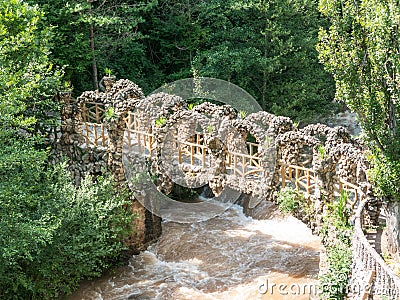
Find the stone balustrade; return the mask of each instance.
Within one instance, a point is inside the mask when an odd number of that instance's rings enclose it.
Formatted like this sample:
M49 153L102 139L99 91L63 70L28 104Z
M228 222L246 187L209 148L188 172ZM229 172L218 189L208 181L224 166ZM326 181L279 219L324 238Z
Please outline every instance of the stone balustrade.
M353 256L352 275L349 286L350 287L349 292L354 299L368 299L368 297L377 297L380 299L400 299L400 278L387 266L385 262L368 241L363 231L364 217L364 211L369 200L365 198L359 205L356 211L353 237L352 242L352 252Z

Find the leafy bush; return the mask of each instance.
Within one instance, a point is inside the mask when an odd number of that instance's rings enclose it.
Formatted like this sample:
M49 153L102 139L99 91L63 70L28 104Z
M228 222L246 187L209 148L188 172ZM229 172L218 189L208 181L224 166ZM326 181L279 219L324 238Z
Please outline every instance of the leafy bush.
M379 154L375 154L370 156L369 158L372 163L373 167L369 171L369 175L371 180L374 184L374 191L377 196L385 197L392 200L395 199L399 199L400 193L400 162L387 156L384 156Z
M329 267L327 271L320 276L320 288L322 295L321 299L345 299L351 266L352 260L351 241L352 229L348 222L349 212L346 207L347 199L347 193L343 192L341 196L328 207L328 215L324 216L323 221L323 226L321 231L322 239L326 248L327 260Z
M348 194L344 189L341 193L340 197L339 197L331 204L329 208L333 215L331 218L331 222L335 227L345 229L349 229L349 217L351 213L351 212L347 206Z
M289 214L287 213L292 213L301 206L304 202L304 197L302 193L290 187L285 187L285 188L278 192L277 195L276 200L281 211L284 213Z
M348 279L349 279L350 268L352 260L350 243L349 245L347 242L342 242L327 248L327 253L329 268L327 272L320 276L320 287L322 295L321 299L345 299L346 295Z
M0 299L54 299L65 293L71 292L83 278L89 278L101 275L103 270L111 265L120 255L124 247L122 241L128 232L128 226L132 216L124 207L127 202L123 193L118 194L113 190L113 179L109 176L97 178L96 184L90 176L86 177L79 188L74 187L64 164L53 167L46 166L46 152L36 150L26 142L13 141L12 145L5 145L0 142L0 222Z
M124 248L122 241L127 232L131 217L130 213L123 208L126 203L124 193L116 193L113 189L113 179L109 176L97 179L97 184L88 176L79 188L74 187L64 164L54 167L47 165L47 152L42 150L45 146L39 133L44 131L50 125L56 124L59 105L54 99L54 94L60 86L62 72L54 67L47 56L50 50L52 35L48 28L40 29L38 23L44 16L37 6L27 4L18 0L0 1L0 193L0 299L53 299L73 290L83 278L97 276L116 259Z
M48 27L42 30L38 30L38 22L44 16L38 7L29 5L23 1L13 0L0 0L0 109L0 125L3 129L11 127L15 128L20 127L27 131L43 132L47 126L55 124L54 112L60 107L53 97L61 83L61 70L54 66L47 56L50 50L51 32Z

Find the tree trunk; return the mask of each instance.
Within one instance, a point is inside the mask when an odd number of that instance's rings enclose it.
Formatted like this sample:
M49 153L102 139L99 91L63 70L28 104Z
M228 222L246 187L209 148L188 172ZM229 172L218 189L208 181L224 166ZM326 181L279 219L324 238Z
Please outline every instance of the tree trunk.
M266 102L267 102L266 96L267 88L267 75L266 68L264 65L263 72L263 78L262 97L262 106L264 109L267 108ZM267 54L268 56L267 49L267 23L265 24L264 43L264 57L266 61L267 59ZM268 17L266 11L264 11L265 17L267 21L267 19Z
M97 72L98 74L97 65L95 54L94 32L94 27L92 23L90 26L90 43L92 58L92 74L93 86L94 90L98 90L98 77Z
M396 260L400 263L400 252L399 254L400 246L400 202L384 202L384 206L386 217L386 237L387 249L390 255Z

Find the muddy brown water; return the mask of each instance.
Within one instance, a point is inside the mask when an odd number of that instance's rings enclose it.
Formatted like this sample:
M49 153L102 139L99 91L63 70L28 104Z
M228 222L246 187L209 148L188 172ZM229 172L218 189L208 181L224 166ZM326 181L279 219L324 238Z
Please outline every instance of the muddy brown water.
M80 287L68 300L93 299L103 300L120 299L262 299L315 299L312 295L316 290L321 248L320 238L312 235L310 230L296 218L277 215L267 220L255 220L244 215L240 206L233 205L220 216L206 221L189 224L163 222L163 233L158 242L140 254L131 258L128 265L114 270L102 278L82 283Z

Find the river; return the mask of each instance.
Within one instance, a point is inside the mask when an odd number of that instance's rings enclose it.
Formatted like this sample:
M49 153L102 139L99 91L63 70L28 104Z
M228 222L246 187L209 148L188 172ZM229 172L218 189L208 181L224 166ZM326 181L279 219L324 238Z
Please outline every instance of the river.
M163 222L163 233L159 240L146 251L131 258L126 266L118 268L101 278L82 283L80 287L68 300L94 299L197 299L202 300L213 299L315 299L309 292L313 293L318 283L317 279L319 270L320 254L323 248L319 238L312 235L310 230L298 220L290 216L286 217L276 213L268 220L256 220L244 215L240 206L234 205L221 215L206 221L189 224L170 222Z

